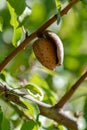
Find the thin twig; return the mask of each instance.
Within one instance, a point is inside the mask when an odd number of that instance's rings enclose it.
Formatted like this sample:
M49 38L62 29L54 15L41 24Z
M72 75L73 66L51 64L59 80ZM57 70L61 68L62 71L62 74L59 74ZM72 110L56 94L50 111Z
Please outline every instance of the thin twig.
M60 100L57 104L52 107L57 108L58 108L58 109L63 107L65 104L72 96L77 89L87 76L87 70L80 78L71 88Z
M39 33L40 34L42 32L49 26L54 22L57 20L57 14L55 15L44 24L36 31L33 33L22 42L12 53L8 55L0 65L0 73L8 63L22 50L28 45L30 41L37 37ZM79 0L73 0L60 12L61 16L62 16L68 12L71 8L72 6L76 4Z

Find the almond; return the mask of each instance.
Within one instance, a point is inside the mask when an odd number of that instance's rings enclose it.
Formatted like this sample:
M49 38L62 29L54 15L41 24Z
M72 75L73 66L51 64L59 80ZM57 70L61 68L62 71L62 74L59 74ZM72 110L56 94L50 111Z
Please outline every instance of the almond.
M62 42L58 35L50 31L45 31L44 34L48 40L49 39L56 47L56 49L55 52L56 50L58 61L57 59L58 63L57 61L57 66L62 65L64 56L64 50Z
M34 42L33 47L34 52L36 57L41 63L43 65L49 69L51 70L56 69L54 68L58 65L61 65L63 61L63 46L61 41L58 36L54 33L53 32L45 31L43 35L43 37L39 38Z

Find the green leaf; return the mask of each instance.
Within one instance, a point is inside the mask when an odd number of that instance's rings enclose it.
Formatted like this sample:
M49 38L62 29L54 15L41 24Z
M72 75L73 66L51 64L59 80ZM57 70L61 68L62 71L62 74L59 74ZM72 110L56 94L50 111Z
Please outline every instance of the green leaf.
M20 27L21 28L14 29L14 34L13 35L12 42L14 46L17 46L18 41L21 39L22 35L22 28Z
M10 86L10 87L15 88L19 88L18 80L14 77L12 77L12 75L6 71L4 69L0 75L0 80L4 82Z
M10 24L15 28L19 27L18 26L17 15L15 12L14 8L7 2L8 7L11 17Z
M36 104L31 101L22 99L21 97L20 99L26 106L28 109L24 112L33 118L35 120L36 120L40 112L38 107L37 104Z
M59 24L61 20L61 16L59 12L57 18L57 24Z
M55 0L57 11L58 16L57 17L57 23L58 25L61 19L60 10L61 12L61 4L60 0Z
M23 12L26 6L26 1L24 0L7 0L8 2L12 7L13 9L14 7L14 11L15 11L17 15L21 15Z
M0 15L0 30L2 33L3 29L3 19Z
M44 101L48 103L54 103L55 101L55 97L50 88L48 85L48 84L46 80L41 78L38 74L34 73L33 73L31 78L30 81L31 82L37 85L42 89L44 93L43 97L43 101Z
M1 105L0 108L0 130L2 130L1 126L2 124L3 117L3 113L1 109Z
M34 83L30 83L26 85L25 88L27 88L30 94L31 92L33 95L37 95L38 93L39 96L43 96L41 89L35 84Z
M55 0L56 6L58 11L60 11L61 7L61 3L60 0Z
M8 7L10 12L11 18L10 23L13 27L14 28L14 32L12 40L12 44L15 46L16 46L18 41L21 39L22 35L22 28L20 27L19 29L18 26L19 24L17 20L17 14L15 12L14 8L7 2Z
M59 125L58 128L58 130L64 130L64 127L61 125Z
M36 124L33 120L29 120L29 121L24 122L22 126L21 130L38 130Z
M6 130L4 129L9 130L10 130L10 121L4 117L2 123L2 129L0 130Z

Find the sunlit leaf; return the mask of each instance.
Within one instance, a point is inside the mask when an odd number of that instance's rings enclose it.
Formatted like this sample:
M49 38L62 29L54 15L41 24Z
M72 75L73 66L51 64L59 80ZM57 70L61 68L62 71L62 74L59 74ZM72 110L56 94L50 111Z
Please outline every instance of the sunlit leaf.
M53 93L50 88L47 82L48 81L46 81L38 75L39 74L34 73L31 78L30 81L31 82L39 86L40 88L41 86L42 91L43 89L44 95L43 100L46 102L50 103L54 103L55 102L55 98Z
M25 100L21 98L20 99L26 106L28 109L24 112L33 118L35 120L36 120L40 112L38 107L37 104L34 103L28 100Z
M18 27L17 14L15 12L14 8L7 2L8 7L10 12L11 18L10 22L13 27L16 28Z
M61 7L61 3L60 0L55 0L56 6L58 11L60 11Z
M43 94L41 90L37 85L33 83L31 83L27 84L24 88L26 88L27 89L29 93L31 93L36 96L40 95L38 96L42 97L43 95Z
M9 10L11 17L10 23L13 27L14 28L14 32L12 40L13 45L16 46L18 41L21 39L22 33L22 28L20 27L19 29L18 26L19 24L17 20L17 15L13 7L7 2Z
M64 127L61 125L59 125L58 128L58 130L64 130Z
M22 35L22 28L20 27L21 28L14 29L14 32L12 42L14 46L16 46L18 41L21 39Z

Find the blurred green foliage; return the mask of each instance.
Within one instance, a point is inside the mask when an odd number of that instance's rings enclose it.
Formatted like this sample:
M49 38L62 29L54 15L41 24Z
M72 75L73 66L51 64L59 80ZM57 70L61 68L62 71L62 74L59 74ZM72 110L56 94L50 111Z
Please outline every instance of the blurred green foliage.
M48 29L58 34L62 41L64 46L64 62L62 66L56 68L53 72L47 69L40 64L37 60L32 50L32 42L23 50L11 61L9 63L5 68L0 75L0 82L4 82L11 87L15 89L17 88L27 93L31 95L38 100L42 101L49 104L55 104L69 89L87 68L87 0L82 0L75 5L66 15L62 17L58 25L55 21ZM30 34L38 29L45 22L51 17L57 13L57 9L56 5L55 0L0 0L0 63L20 44L25 39L24 29ZM65 128L48 119L42 117L38 117L39 111L37 105L28 101L21 99L22 102L27 106L28 110L26 110L17 105L19 111L23 111L32 117L32 120L26 121L23 116L20 115L15 108L7 102L1 97L0 100L0 130L15 130L65 130ZM65 109L69 111L75 112L84 111L84 116L79 117L78 121L81 127L80 130L87 130L87 97L86 99L87 91L87 82L86 79L80 87L75 93L69 102L66 104ZM61 8L65 7L66 3L68 3L68 0L59 0L59 5L61 2Z

